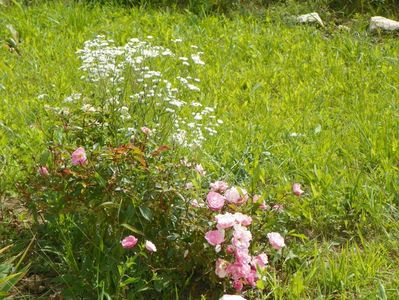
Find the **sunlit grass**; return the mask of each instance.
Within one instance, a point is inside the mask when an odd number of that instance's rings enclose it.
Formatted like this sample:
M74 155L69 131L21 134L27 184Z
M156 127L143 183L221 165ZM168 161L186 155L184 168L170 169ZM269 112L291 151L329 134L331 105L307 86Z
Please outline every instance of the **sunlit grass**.
M310 26L295 26L286 16L290 8L277 8L261 17L241 16L211 16L200 18L192 14L111 7L87 7L77 4L72 5L48 4L21 10L17 7L0 7L0 34L4 40L9 34L5 25L12 24L21 35L20 56L3 47L0 51L0 195L14 196L14 184L33 163L33 159L41 150L39 131L44 104L59 105L64 98L82 87L76 50L82 47L83 42L101 33L121 43L132 37L143 38L151 34L157 43L174 49L170 39L182 38L184 43L178 45L183 52L194 44L204 51L205 66L199 75L201 79L201 102L217 106L217 112L225 125L216 138L209 139L205 147L195 153L208 171L208 175L217 178L221 176L251 184L256 191L271 195L269 200L282 202L286 208L288 229L308 237L303 241L292 237L289 241L294 257L286 263L283 278L271 280L272 294L277 298L315 298L324 294L329 299L349 299L366 297L383 299L399 297L398 271L394 267L398 262L398 196L397 192L399 143L398 119L399 47L394 37L371 36L366 30L365 20L353 21L351 32L340 32L331 26L325 30ZM284 193L293 181L302 183L307 195L293 202L284 199Z

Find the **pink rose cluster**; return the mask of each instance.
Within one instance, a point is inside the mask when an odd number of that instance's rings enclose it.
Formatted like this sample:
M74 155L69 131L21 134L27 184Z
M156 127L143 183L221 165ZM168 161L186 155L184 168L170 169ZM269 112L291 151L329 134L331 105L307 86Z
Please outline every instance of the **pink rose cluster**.
M210 191L207 196L207 203L209 208L214 211L220 211L224 206L226 202L233 204L238 205L244 204L249 198L248 194L246 190L235 187L229 188L227 183L223 181L216 181L210 185Z
M233 286L238 292L246 285L255 286L258 279L257 267L261 269L265 267L268 261L267 255L264 252L256 256L250 256L249 251L250 243L252 239L252 233L246 228L253 222L250 216L237 212L233 214L226 211L226 213L215 215L216 224L216 230L211 230L206 233L205 238L219 252L221 248L221 244L225 242L226 230L231 238L230 243L224 248L227 255L233 256L234 260L230 262L224 259L218 258L216 262L215 271L216 275L221 278L230 278Z
M205 238L210 245L214 246L217 253L221 252L222 250L226 259L220 258L216 259L215 271L216 275L221 278L229 278L236 291L241 291L245 285L256 286L256 282L260 276L258 271L266 267L268 260L266 253L260 253L254 256L250 255L249 249L252 239L252 234L248 228L253 222L252 217L240 212L225 212L217 214L214 218L216 222L216 229L206 232ZM234 187L229 188L226 182L220 181L216 181L210 185L210 191L207 196L207 203L209 208L213 211L221 211L226 202L237 205L243 205L249 198L248 194L246 190ZM278 233L272 232L267 235L271 246L275 249L278 250L285 246L283 237Z

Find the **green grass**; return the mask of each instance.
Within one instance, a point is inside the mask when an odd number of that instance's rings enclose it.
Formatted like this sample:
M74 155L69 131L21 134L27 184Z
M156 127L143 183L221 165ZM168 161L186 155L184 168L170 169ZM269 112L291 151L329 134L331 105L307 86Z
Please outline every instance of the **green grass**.
M4 47L0 50L0 112L0 195L6 200L16 195L15 182L23 177L32 166L37 153L41 152L40 118L45 104L57 106L66 96L82 88L76 51L84 42L101 33L121 43L132 37L152 35L158 44L173 47L170 39L183 38L182 51L196 44L203 52L206 65L197 76L202 79L200 101L217 106L217 114L226 122L217 137L209 140L195 155L202 161L212 178L224 177L256 187L256 191L270 195L270 201L285 204L288 242L292 257L283 264L283 276L270 279L271 297L286 299L312 298L327 299L394 299L399 297L398 249L399 245L398 205L399 111L399 47L394 36L372 36L366 30L367 17L353 20L350 32L338 31L331 25L326 29L292 24L287 15L298 12L298 7L272 7L262 16L214 16L200 17L185 13L101 6L88 7L78 4L44 4L27 8L0 7L0 37L6 39L10 35L5 26L11 23L21 35L20 56ZM308 196L294 200L283 196L293 181L302 183ZM293 232L307 236L303 241L292 236ZM41 101L37 97L41 94L47 94Z

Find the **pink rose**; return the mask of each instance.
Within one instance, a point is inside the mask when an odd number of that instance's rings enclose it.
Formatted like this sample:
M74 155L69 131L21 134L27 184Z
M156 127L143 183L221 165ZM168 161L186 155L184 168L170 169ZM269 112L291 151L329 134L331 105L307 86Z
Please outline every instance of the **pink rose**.
M240 189L240 190L235 187L229 188L231 189L226 190L225 195L226 199L229 203L233 203L238 205L241 204L245 203L248 199L248 195L246 190L244 189Z
M40 166L42 167L39 167L38 171L40 175L44 177L49 176L49 172L47 168L44 166Z
M128 249L135 247L138 241L138 239L132 235L125 237L121 242L123 248Z
M250 242L252 240L252 236L250 231L246 229L246 228L239 225L235 225L234 227L234 231L232 241L233 246L237 249L249 248Z
M294 183L292 186L292 190L295 195L297 196L301 196L304 192L301 188L301 185L298 183Z
M243 288L243 284L241 280L236 280L235 282L234 280L233 287L236 291L241 291Z
M225 260L218 258L216 261L215 271L216 275L220 278L224 278L228 275L227 271L227 267L229 264L229 262Z
M220 229L224 229L235 226L234 225L236 220L233 214L227 212L224 214L219 214L215 216L215 219L217 223L217 228Z
M252 258L251 265L255 268L259 268L263 269L266 265L268 262L268 258L266 254L264 253L262 253Z
M204 169L201 164L197 164L195 167L195 171L201 176L205 176L206 173Z
M275 249L278 250L285 246L284 239L280 234L275 232L270 232L272 233L268 233L267 236L269 240L270 245Z
M219 245L219 244L223 243L225 238L225 234L224 230L212 230L214 231L209 231L205 234L205 238L208 242L210 244L213 246Z
M227 270L228 273L231 278L235 281L239 280L241 278L245 278L250 274L251 270L250 266L247 264L243 264L238 262L234 262L234 263L228 265Z
M244 248L240 249L236 249L235 253L236 261L237 262L241 264L246 264L246 265L250 263L251 261L251 255L250 257L248 248Z
M225 203L225 197L220 194L216 192L209 192L207 196L207 201L208 205L211 210L216 211L221 210Z
M188 182L187 184L186 182L185 188L188 190L193 188L194 186L192 182Z
M228 187L228 184L226 182L222 181L217 181L215 182L210 184L211 191L218 192L222 193L226 191Z
M248 226L252 223L252 219L251 217L238 212L234 214L234 217L237 223L243 226Z
M146 135L150 135L152 132L153 131L149 128L144 126L145 127L141 127L141 131Z
M259 195L254 195L253 198L253 202L255 203L259 202L257 201L262 197Z
M196 208L200 208L201 206L197 200L195 199L190 202L191 206L195 207Z
M279 204L275 204L273 207L273 210L279 213L283 212L284 210L284 209L283 205Z
M226 253L231 254L235 253L234 252L234 247L232 245L228 245L226 248Z
M262 202L259 207L261 210L269 210L272 208L264 202Z
M71 157L72 159L72 164L75 165L82 165L86 163L87 159L85 151L83 147L79 147L73 152Z
M155 245L150 241L146 240L145 244L145 248L149 251L152 252L156 252L157 250Z
M256 287L256 282L258 278L257 275L256 270L251 270L250 274L247 275L246 280L248 284L254 287L255 285Z

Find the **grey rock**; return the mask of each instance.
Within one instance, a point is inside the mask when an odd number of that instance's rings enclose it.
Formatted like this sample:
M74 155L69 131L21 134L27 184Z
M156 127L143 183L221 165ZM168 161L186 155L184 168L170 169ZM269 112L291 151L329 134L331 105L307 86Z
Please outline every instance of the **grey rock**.
M323 27L324 27L324 24L322 20L317 12L314 12L302 15L301 15L296 18L299 23L317 23Z
M387 31L394 31L399 30L399 22L383 17L379 16L375 16L370 19L370 25L369 27L370 31L374 31L379 29Z

